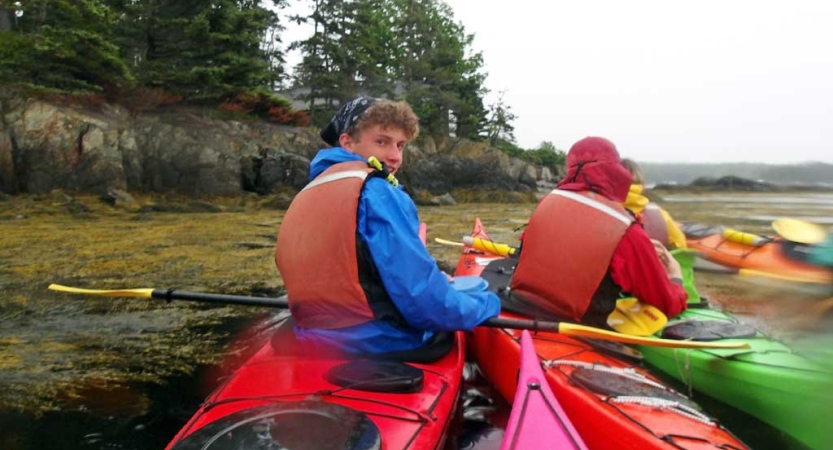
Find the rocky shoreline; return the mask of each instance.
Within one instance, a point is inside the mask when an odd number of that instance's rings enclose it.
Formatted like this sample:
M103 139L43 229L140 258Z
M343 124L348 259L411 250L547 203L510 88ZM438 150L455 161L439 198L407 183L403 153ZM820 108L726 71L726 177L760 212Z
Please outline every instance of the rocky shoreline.
M258 202L277 208L286 208L296 192L308 182L310 161L322 146L316 129L276 125L253 120L218 119L216 111L191 107L168 108L136 115L117 105L78 106L56 104L33 98L23 98L0 93L0 198L21 194L45 194L57 190L71 194L99 194L105 202L122 203L130 195L174 196L195 199L257 196ZM438 139L423 135L407 148L406 164L398 174L408 193L421 205L449 205L457 203L498 202L508 203L533 202L554 187L565 171L562 167L555 171L514 158L484 143L449 137ZM711 192L716 191L774 192L795 191L831 191L833 186L807 183L778 184L732 176L702 177L687 185L657 184L653 191Z
M220 120L212 110L181 107L134 115L118 105L78 106L59 105L36 99L0 96L0 192L7 194L43 194L59 189L71 194L81 193L103 195L116 190L136 194L177 194L196 198L247 195L292 195L305 185L308 179L310 161L323 145L315 129L275 125L258 121ZM397 174L412 196L425 204L444 204L466 192L516 192L532 199L539 184L551 184L559 177L547 168L537 167L508 155L483 143L449 137L438 140L423 135L407 148L406 166Z

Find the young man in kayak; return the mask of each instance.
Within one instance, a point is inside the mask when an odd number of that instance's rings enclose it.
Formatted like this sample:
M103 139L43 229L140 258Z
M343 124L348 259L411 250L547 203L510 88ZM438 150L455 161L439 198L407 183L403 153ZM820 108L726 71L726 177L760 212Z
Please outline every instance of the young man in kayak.
M450 346L453 340L447 331L469 330L486 320L499 314L500 302L496 295L485 291L467 294L456 291L428 252L418 234L420 223L415 205L393 176L402 167L405 145L418 135L418 119L407 103L359 98L345 104L320 135L331 148L321 150L310 163L310 183L294 199L283 220L278 236L276 262L284 280L293 317L296 322L296 336L302 341L335 346L352 353L402 355L407 359L424 348ZM382 170L372 167L368 160L381 162Z
M625 157L621 162L633 177L624 207L635 214L650 238L660 241L664 246L670 249L686 248L686 239L684 234L666 211L643 195L645 179L643 170L636 162Z
M531 217L523 238L523 247L512 279L509 300L505 307L533 314L540 318L561 317L600 327L607 327L607 319L621 293L626 293L658 308L671 318L685 310L687 295L682 285L680 266L663 245L653 242L622 205L627 196L632 177L623 165L613 143L601 137L589 137L574 143L567 156L567 173L556 189L542 199Z

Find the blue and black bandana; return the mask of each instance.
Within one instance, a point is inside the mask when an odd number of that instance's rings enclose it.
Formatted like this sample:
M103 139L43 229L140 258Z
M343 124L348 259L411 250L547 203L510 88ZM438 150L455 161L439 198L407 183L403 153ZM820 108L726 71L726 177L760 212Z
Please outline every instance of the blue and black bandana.
M335 147L339 145L339 139L340 135L346 132L355 125L358 120L376 101L376 99L367 97L359 97L344 104L335 115L327 126L321 130L320 135L323 140L328 144Z

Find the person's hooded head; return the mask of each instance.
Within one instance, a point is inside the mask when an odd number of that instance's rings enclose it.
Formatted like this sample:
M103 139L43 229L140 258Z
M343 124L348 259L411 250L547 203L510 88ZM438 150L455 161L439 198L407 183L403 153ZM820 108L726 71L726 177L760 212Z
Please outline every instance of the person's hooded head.
M632 175L623 165L615 145L607 139L599 137L587 137L573 144L566 157L567 174L558 185L559 189L571 191L593 191L611 200L622 203L626 200L632 179Z

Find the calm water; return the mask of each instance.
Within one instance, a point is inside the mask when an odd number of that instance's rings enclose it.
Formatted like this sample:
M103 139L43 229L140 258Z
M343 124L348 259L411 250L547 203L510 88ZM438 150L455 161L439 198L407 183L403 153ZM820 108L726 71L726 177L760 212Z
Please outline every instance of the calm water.
M244 309L218 310L169 307L138 310L102 311L96 300L67 304L65 298L20 293L24 285L11 278L2 279L4 264L0 254L0 289L13 300L0 306L0 384L7 387L0 392L0 449L159 449L165 445L232 365L257 347L268 334L270 320ZM713 274L703 274L697 281L715 302L766 331L795 343L813 354L829 361L831 353L818 350L831 347L830 320L802 313L828 291L799 292L787 286L761 284ZM833 194L702 194L667 194L661 202L678 221L720 224L752 232L771 234L770 221L782 217L803 218L824 225L833 224ZM467 233L475 217L481 217L495 240L514 244L534 205L459 205L452 207L420 209L421 217L429 224L429 249L447 271L454 267L458 250L430 242L435 236L454 240ZM505 420L506 402L494 395L485 381L473 376L468 383L464 403L465 427L459 435L460 448L490 449L499 447L501 421ZM790 448L794 445L780 433L725 405L697 396L704 408L756 449ZM272 264L270 247L252 249L251 264ZM271 227L276 213L272 212L253 219ZM213 215L210 220L223 220L235 213ZM73 258L95 259L95 255L73 254ZM821 345L814 339L817 334L827 335ZM13 351L28 342L26 352ZM154 227L152 218L142 226ZM271 231L264 228L264 243ZM149 348L137 343L154 342Z

